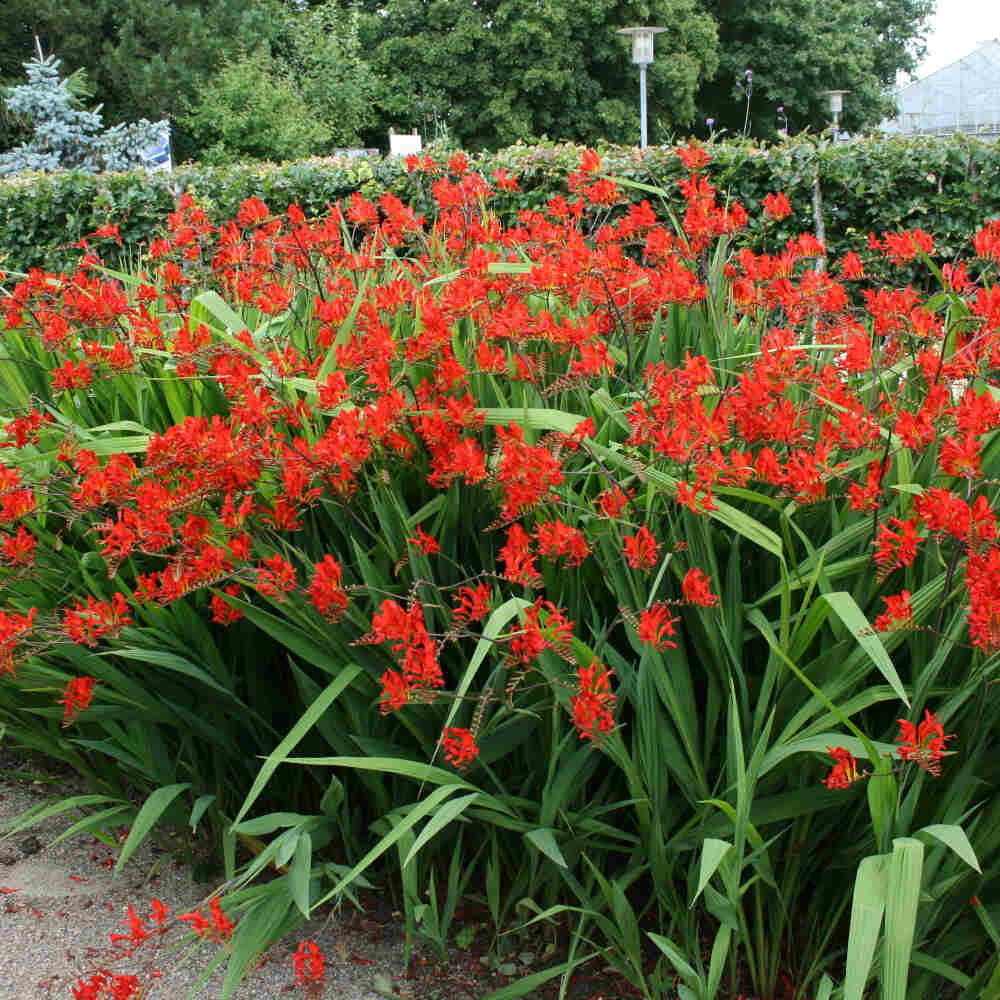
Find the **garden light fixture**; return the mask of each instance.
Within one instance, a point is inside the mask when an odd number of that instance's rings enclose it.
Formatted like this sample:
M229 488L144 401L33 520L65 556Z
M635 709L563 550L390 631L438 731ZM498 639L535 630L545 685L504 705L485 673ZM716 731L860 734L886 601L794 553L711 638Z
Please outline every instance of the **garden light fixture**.
M833 117L833 128L834 138L836 139L839 133L839 118L843 108L843 96L851 92L847 90L829 90L824 92L828 99L829 103L829 109Z
M640 110L641 132L641 149L647 149L647 110L646 87L646 68L654 59L654 35L666 31L664 27L654 27L644 26L619 29L616 33L632 37L632 61L639 66L640 74Z

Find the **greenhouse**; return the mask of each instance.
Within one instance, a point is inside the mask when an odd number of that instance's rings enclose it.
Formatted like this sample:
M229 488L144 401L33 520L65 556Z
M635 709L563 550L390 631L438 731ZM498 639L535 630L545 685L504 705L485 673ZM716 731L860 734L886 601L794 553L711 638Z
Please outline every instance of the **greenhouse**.
M981 41L972 52L926 77L899 88L893 95L898 108L897 117L882 122L881 129L889 133L945 135L957 132L1000 137L1000 39Z

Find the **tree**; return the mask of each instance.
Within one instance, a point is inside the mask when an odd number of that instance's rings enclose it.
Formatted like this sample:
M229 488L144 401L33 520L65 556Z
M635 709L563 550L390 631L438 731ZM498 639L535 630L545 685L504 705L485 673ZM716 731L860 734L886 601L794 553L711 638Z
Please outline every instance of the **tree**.
M670 26L670 31L658 37L657 59L649 69L650 120L662 123L660 139L666 139L666 131L695 120L695 93L700 82L714 73L717 63L715 26L694 0L655 0L642 4L629 0L488 0L472 3L461 0L366 0L360 33L381 86L376 98L381 112L381 143L388 126L434 130L435 122L446 127L465 148L491 148L539 137L634 142L638 135L638 81L626 41L615 35L615 28L647 23Z
M4 11L0 23L0 87L15 85L24 78L24 63L36 52L36 38L46 52L59 51L63 67L88 67L90 81L94 80L94 63L89 61L100 48L102 33L102 16L99 3L88 0L4 0ZM30 128L23 118L7 113L4 105L0 110L0 152L24 141L30 134Z
M751 99L750 132L762 136L774 135L777 107L784 107L790 130L823 129L831 120L825 90L836 88L850 91L841 125L850 131L872 126L893 110L887 91L899 71L913 71L923 51L923 38L936 0L758 0L753 4L724 0L706 0L706 7L718 23L720 50L718 72L699 91L698 102L702 115L715 119L715 127L738 133L743 130L747 95L742 86L747 68L752 70L753 93Z
M187 128L201 149L201 158L204 162L220 164L246 159L285 160L304 157L321 151L330 138L330 130L313 113L293 78L272 59L264 45L256 50L226 61L219 73L206 84L196 101L191 103L179 116L179 122Z
M174 118L196 98L226 59L254 49L274 36L282 5L262 0L100 0L106 11L104 39L97 78L112 118L119 120L140 113ZM197 154L197 147L182 127L174 134L178 159Z
M331 146L356 147L362 142L361 133L376 124L374 105L376 82L372 69L362 55L358 26L359 16L356 8L346 8L336 0L327 0L311 8L286 11L272 42L272 53L277 61L286 67L311 111L329 129Z
M131 125L120 124L110 129L104 130L100 107L90 111L81 108L66 79L60 77L58 69L60 61L51 55L44 58L40 54L25 65L29 83L11 88L5 103L9 112L22 117L31 123L33 134L29 140L0 156L0 174L37 170L78 169L94 172L125 169L143 161L143 152L155 142L167 128L167 122L150 123L144 119Z

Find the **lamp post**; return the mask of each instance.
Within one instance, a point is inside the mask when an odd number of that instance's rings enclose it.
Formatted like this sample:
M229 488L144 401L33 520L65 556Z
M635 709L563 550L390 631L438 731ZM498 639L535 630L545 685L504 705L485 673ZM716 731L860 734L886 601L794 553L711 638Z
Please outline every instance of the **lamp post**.
M666 31L664 27L654 27L645 26L620 29L615 33L632 37L632 61L639 66L640 74L640 108L641 130L641 149L645 150L647 146L647 109L646 86L646 68L653 61L654 43L654 35Z
M851 92L847 90L829 90L824 92L828 99L829 103L829 108L834 120L833 124L834 140L836 141L839 135L839 117L843 109L843 96Z

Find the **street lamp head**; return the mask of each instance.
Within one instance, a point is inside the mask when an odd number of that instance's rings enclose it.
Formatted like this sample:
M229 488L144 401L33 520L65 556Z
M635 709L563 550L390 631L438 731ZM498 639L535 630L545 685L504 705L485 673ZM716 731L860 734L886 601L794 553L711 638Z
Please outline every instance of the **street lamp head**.
M641 65L648 65L653 61L654 35L664 32L668 29L661 27L654 27L644 26L640 27L632 27L616 30L618 34L632 37L632 62Z
M830 112L838 116L843 110L843 96L851 92L848 90L829 90L824 92L828 99Z

